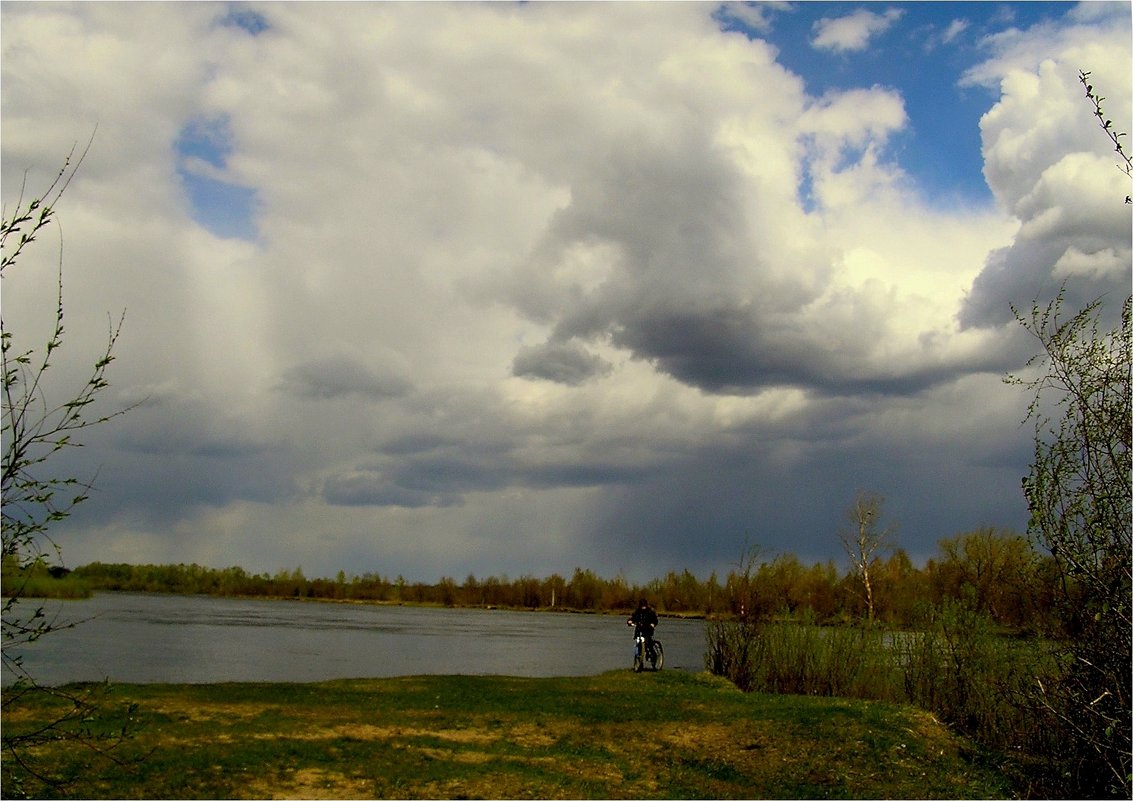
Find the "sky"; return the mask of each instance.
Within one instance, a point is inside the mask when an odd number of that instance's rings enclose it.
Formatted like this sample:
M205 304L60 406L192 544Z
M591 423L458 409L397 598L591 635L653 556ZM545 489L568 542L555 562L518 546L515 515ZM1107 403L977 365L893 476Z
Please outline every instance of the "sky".
M74 145L91 148L58 208L58 224L2 278L3 323L28 348L45 341L62 258L68 340L47 388L59 400L82 384L116 316L126 312L101 410L137 405L52 459L58 472L96 480L96 492L52 533L66 562L188 563L320 576L373 574L410 579L569 574L577 567L642 583L671 571L727 574L747 549L846 565L838 534L857 492L881 493L899 544L918 565L937 553L938 540L987 526L1025 532L1028 517L1020 486L1033 450L1026 393L1002 377L1022 373L1036 348L1011 313L1065 288L1069 307L1101 296L1110 319L1130 289L1129 184L1076 79L1088 69L1119 129L1132 121L1130 3L200 3L4 3L0 8L0 165L5 215L24 191L44 190Z

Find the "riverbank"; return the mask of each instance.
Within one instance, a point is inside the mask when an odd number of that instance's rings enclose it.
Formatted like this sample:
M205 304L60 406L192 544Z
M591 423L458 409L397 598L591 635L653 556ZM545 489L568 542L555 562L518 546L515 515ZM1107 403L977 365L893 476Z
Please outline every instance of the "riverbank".
M40 577L25 579L6 578L0 584L0 597L11 597L18 594L25 604L33 604L48 600L85 600L97 593L114 593L138 595L202 596L242 600L329 604L358 606L402 607L436 609L467 609L493 611L542 612L585 615L624 616L633 612L633 604L617 608L595 608L585 609L561 605L551 606L526 606L520 605L423 601L386 600L381 599L207 592L194 592L153 589L130 589L95 587L80 577L69 575L60 578ZM696 620L724 618L723 614L709 615L702 611L661 611L657 612L660 618Z
M129 737L107 758L66 740L45 744L30 754L38 763L74 779L60 790L47 789L25 776L32 797L265 798L524 798L993 798L1011 795L1004 777L975 759L976 750L925 713L909 707L853 700L741 693L724 680L683 670L640 675L621 669L596 676L536 679L489 676L424 676L299 684L251 683L183 685L118 685L108 688L100 717L84 724L109 733L121 725L121 710L132 707ZM39 725L52 710L42 699L6 705L3 724L8 735Z

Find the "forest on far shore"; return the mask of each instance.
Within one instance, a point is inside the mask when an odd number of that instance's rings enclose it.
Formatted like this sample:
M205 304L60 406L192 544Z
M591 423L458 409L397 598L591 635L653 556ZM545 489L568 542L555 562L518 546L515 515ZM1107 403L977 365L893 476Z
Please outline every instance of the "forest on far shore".
M300 567L271 574L252 574L240 567L217 569L194 564L150 565L91 563L68 572L39 566L20 578L5 564L3 588L7 595L26 579L24 594L81 595L94 591L132 591L367 602L596 612L628 610L643 596L662 614L724 618L743 612L770 616L805 617L826 625L865 618L866 604L861 571L841 568L833 561L806 565L788 552L769 559L752 559L745 568L701 578L684 569L642 584L628 582L623 575L608 578L578 567L570 576L468 577L459 580L446 576L432 584L374 574L348 575L341 570L334 578L307 578ZM1001 626L1032 633L1058 633L1058 572L1051 557L1038 553L1024 536L1010 531L983 528L938 542L938 553L918 568L900 547L873 561L870 567L875 621L891 627L916 627L930 611L949 601L959 601ZM71 592L52 592L53 583L71 586Z

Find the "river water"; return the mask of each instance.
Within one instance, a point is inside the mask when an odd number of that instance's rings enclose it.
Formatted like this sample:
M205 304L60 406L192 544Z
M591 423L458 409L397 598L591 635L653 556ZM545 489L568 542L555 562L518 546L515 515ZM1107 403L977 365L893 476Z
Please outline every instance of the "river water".
M448 609L130 593L98 593L88 600L45 602L48 615L61 624L74 622L79 625L52 633L21 650L25 667L42 684L108 680L125 683L205 683L235 681L306 681L423 674L487 674L537 677L593 674L632 666L632 631L621 616L469 609ZM699 672L704 666L704 621L662 618L656 634L665 647L665 668ZM7 686L14 678L5 667L2 681Z

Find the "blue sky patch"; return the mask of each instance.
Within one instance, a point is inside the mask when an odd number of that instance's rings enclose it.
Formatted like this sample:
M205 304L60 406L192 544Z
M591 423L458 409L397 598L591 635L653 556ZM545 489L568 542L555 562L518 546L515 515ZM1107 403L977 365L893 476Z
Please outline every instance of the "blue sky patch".
M240 28L254 37L271 28L266 19L262 14L240 4L232 4L221 21L222 25Z
M890 138L887 155L911 175L928 195L927 200L948 205L992 203L992 197L984 179L979 121L999 97L985 88L959 85L964 72L988 57L984 42L987 36L1013 28L1026 28L1045 20L1060 20L1075 4L1062 2L1006 4L991 2L846 3L840 2L802 2L787 6L724 4L714 14L721 28L764 40L778 48L778 62L803 79L810 96L877 85L895 90L902 96L908 120L905 129ZM840 39L831 23L857 18L857 25L846 25ZM849 31L866 32L856 40Z
M175 143L178 173L189 199L194 220L216 236L253 241L256 237L254 213L257 196L254 188L235 183L227 171L227 158L232 149L232 136L228 119L224 116L207 120L201 119L193 120L184 127Z

